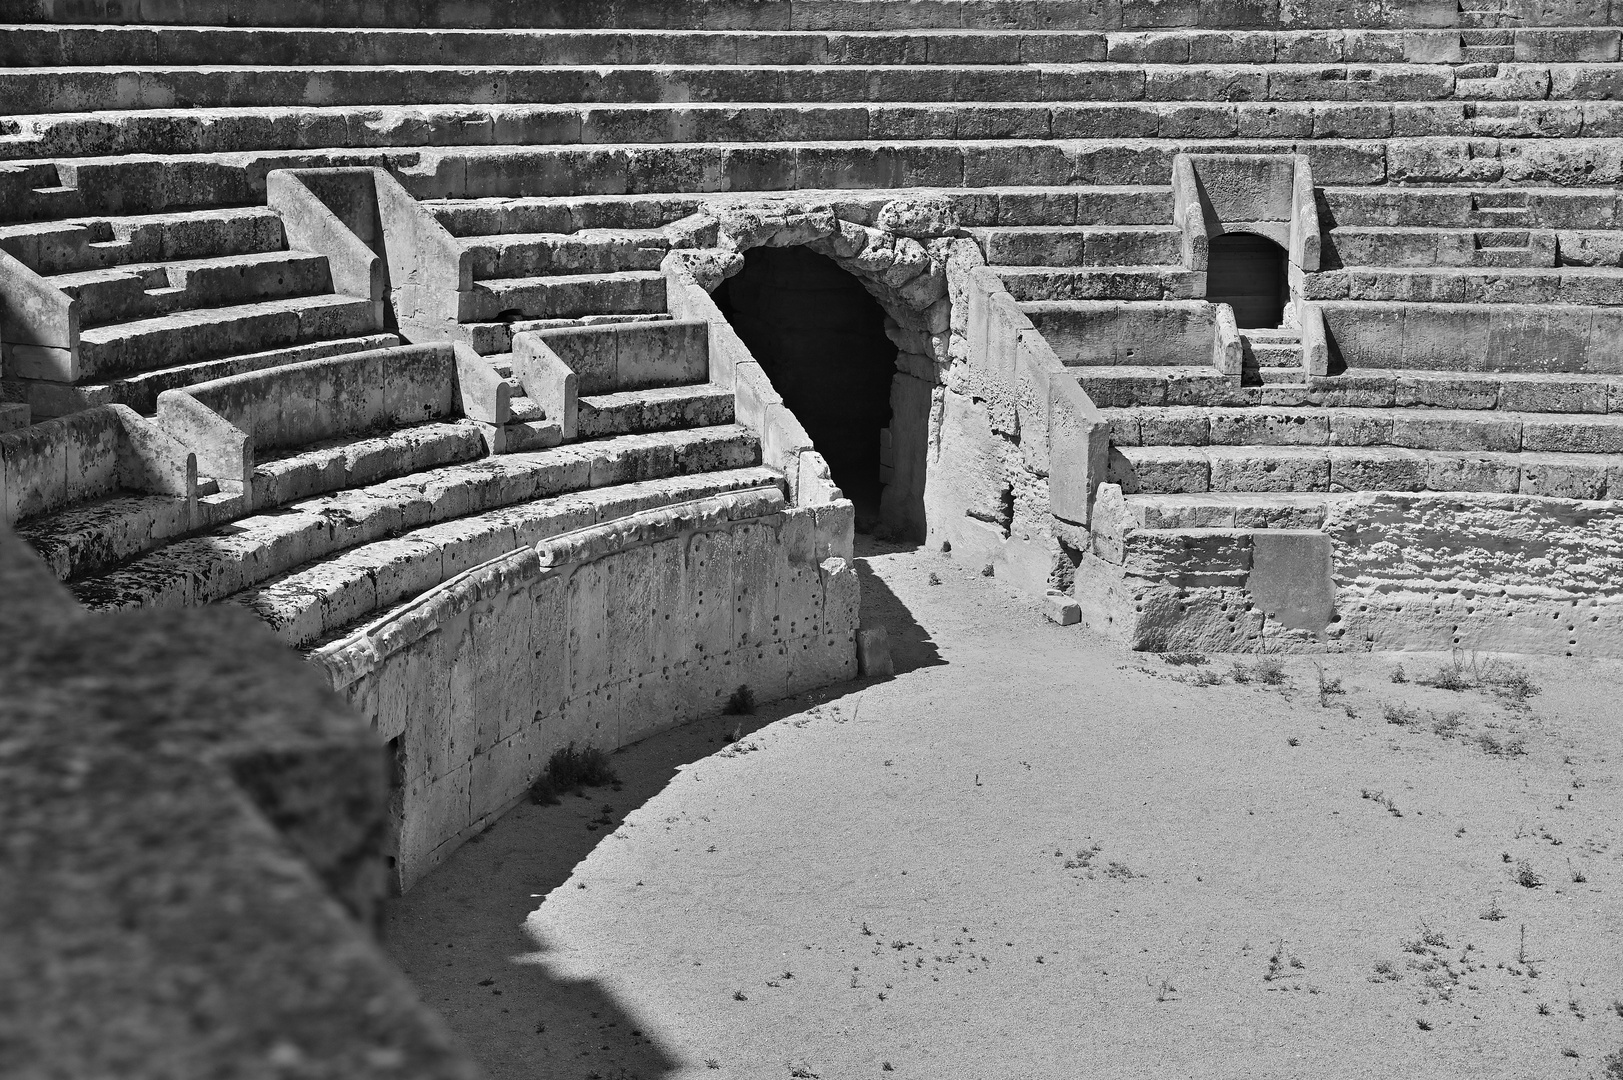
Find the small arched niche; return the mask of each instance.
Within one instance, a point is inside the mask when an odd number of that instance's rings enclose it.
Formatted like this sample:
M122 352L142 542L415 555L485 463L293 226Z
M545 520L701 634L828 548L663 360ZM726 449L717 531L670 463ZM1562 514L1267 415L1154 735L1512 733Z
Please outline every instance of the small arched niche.
M880 522L882 497L885 487L883 442L892 419L891 390L896 371L897 348L885 334L885 310L857 278L843 270L831 259L801 246L752 248L744 253L744 268L714 290L716 304L752 353L829 466L832 479L855 505L858 531L869 532Z
M1264 236L1246 232L1229 232L1210 237L1207 271L1206 299L1213 303L1229 304L1234 312L1237 325L1243 329L1277 328L1283 323L1290 298L1287 252L1278 243Z

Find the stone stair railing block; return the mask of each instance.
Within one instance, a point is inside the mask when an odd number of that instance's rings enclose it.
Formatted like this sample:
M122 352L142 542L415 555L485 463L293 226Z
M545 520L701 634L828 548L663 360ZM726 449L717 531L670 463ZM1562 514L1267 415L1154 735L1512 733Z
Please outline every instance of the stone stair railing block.
M547 417L560 423L563 442L573 441L577 437L578 415L579 377L573 368L564 362L541 335L534 332L515 334L513 341L513 370L527 396L538 403Z
M333 285L339 293L372 299L376 307L376 324L384 325L389 282L388 266L376 252L381 240L373 173L369 170L277 170L266 177L267 203L280 216L289 247L326 256Z
M8 376L71 382L79 377L79 302L4 250L0 250L0 372Z
M512 388L510 383L499 374L489 361L463 342L452 342L451 347L455 365L455 383L461 415L485 424L500 426L506 424L511 417Z

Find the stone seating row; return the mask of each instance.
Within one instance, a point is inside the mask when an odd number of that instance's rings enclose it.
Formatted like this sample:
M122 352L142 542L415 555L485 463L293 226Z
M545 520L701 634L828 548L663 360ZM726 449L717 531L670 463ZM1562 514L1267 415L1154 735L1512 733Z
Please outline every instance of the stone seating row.
M1482 63L1607 62L1619 59L1619 33L1615 27L1510 27L1498 30L1268 29L1226 30L1171 29L1107 32L950 29L841 32L803 31L608 30L442 30L432 33L399 29L29 25L9 30L0 40L0 64L9 67L173 66L230 63L251 53L260 64L381 66L407 64L619 65L1034 64L1097 62L1225 64L1268 63Z
M1118 0L1078 4L1071 0L914 0L902 4L862 0L786 0L767 4L754 0L633 0L606 8L596 0L563 0L540 7L525 0L480 0L448 7L433 0L294 0L275 6L246 9L228 0L116 0L6 0L0 7L0 20L20 22L57 21L201 25L381 27L574 27L741 30L890 30L922 28L1091 29L1326 27L1579 26L1594 15L1592 0L1507 0L1470 15L1441 0L1348 3L1331 0Z
M163 214L179 208L264 205L266 173L276 169L351 166L387 167L420 199L649 194L669 195L830 189L965 188L1024 186L1165 185L1177 153L1306 154L1318 182L1327 187L1423 185L1542 187L1602 187L1623 181L1623 138L1476 139L1428 138L1291 140L1109 139L1023 140L908 140L835 143L736 143L521 147L420 147L396 150L326 150L84 158L0 164L0 222L33 222L94 216Z
M199 154L336 149L441 147L798 142L886 142L951 139L998 140L1096 139L1341 139L1428 138L1537 139L1623 137L1623 101L1469 103L1220 102L1150 103L1006 103L1002 102L845 104L688 103L620 105L331 106L180 109L65 113L5 121L15 133L0 135L0 161L149 154Z
M244 108L301 105L361 106L431 104L495 105L557 102L619 104L700 101L759 103L950 102L1267 102L1564 101L1608 100L1618 97L1618 61L1539 64L1280 64L1218 65L1103 63L992 65L555 66L225 67L0 68L0 88L9 116L186 107Z

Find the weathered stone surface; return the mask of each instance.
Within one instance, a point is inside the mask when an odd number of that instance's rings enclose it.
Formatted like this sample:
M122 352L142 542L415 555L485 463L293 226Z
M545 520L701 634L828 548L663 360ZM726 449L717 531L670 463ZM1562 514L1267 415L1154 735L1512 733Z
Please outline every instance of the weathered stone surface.
M16 1069L135 1075L205 1074L284 1066L317 1075L474 1076L476 1071L370 937L368 926L381 893L384 764L381 745L307 669L243 613L230 610L70 617L55 584L21 571L14 537L0 537L8 609L32 612L32 631L5 651L1 708L9 738L0 766L12 879L0 925L0 1025Z

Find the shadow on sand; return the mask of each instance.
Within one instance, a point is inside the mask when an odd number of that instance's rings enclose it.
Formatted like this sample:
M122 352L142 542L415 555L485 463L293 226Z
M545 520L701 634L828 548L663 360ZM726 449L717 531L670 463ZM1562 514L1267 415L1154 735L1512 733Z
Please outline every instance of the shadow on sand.
M860 532L855 538L855 566L859 576L861 592L861 623L863 627L884 626L887 630L890 648L896 674L902 674L920 668L945 664L927 630L913 618L912 613L868 564L867 557L916 551L917 544L879 540Z
M697 720L625 748L610 757L619 783L564 797L560 805L520 804L399 898L390 902L385 915L385 946L430 1006L439 1010L465 1046L493 1080L532 1080L536 1075L626 1080L656 1080L705 1063L681 1061L651 1033L648 1018L638 1017L598 980L566 976L568 957L526 934L524 920L555 889L568 885L574 870L630 813L660 793L684 766L702 759L780 719L844 697L872 683L860 679L762 706L750 715L723 715ZM861 580L863 626L886 626L897 673L944 663L927 631L865 562L867 556L910 551L912 546L857 536L856 566Z

